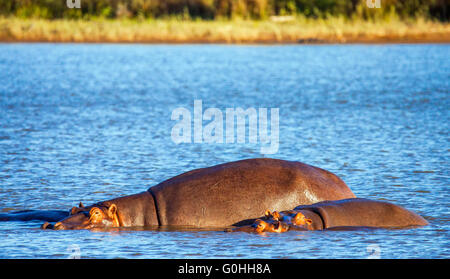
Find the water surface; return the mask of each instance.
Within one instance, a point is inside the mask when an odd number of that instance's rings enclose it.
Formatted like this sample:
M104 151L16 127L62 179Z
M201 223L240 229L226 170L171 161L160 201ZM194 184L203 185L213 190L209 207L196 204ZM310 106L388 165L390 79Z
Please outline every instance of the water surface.
M449 258L449 199L450 47L446 45L372 45L278 46L54 44L0 44L0 212L27 209L68 209L82 201L86 204L139 192L168 178L191 169L247 158L263 157L259 144L176 144L171 140L172 110L180 106L193 110L194 99L202 100L204 108L280 108L280 150L269 157L300 161L332 171L342 178L358 197L390 201L415 211L430 222L429 226L406 230L382 230L298 232L260 236L243 233L230 234L219 231L115 230L101 232L79 231L44 231L39 229L40 222L0 222L0 258L68 258L77 247L82 258L367 258L371 247L377 247L381 258Z

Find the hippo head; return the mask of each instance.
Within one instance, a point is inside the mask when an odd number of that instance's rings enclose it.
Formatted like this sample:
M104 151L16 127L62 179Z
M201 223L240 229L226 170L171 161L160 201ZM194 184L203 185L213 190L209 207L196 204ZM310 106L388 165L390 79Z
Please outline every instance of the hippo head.
M284 223L279 221L267 222L260 219L258 219L253 223L252 227L256 230L254 231L258 233L269 232L277 232L279 233L287 231L290 228Z
M312 220L308 218L307 218L300 212L298 212L292 219L292 224L298 226L311 226L312 224Z
M266 219L270 219L279 221L283 218L282 217L279 212L276 211L272 212L270 210L266 210L265 213L265 215Z
M107 205L103 204L98 204L93 206L87 207L75 207L71 209L70 216L56 223L52 228L55 230L69 230L84 229L103 228L118 227L120 226L119 219L117 213L117 206L114 204Z
M276 211L272 212L268 210L266 210L265 214L265 218L268 220L285 222L296 226L311 226L312 222L312 220L305 217L301 212L289 211L284 212L280 213Z

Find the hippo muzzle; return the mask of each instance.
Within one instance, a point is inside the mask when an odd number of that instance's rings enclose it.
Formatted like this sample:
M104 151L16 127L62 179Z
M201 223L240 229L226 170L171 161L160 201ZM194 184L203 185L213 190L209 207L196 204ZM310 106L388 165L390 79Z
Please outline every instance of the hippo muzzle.
M46 223L41 227L45 229L62 230L67 230L84 229L88 229L89 221L89 216L88 212L80 212L78 213L70 216L58 222L53 225Z

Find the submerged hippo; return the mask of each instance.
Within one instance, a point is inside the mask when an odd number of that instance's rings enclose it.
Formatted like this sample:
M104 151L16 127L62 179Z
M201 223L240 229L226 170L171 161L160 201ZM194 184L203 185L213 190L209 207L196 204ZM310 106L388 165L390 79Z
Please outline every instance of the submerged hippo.
M275 159L248 159L190 171L167 180L143 192L98 203L85 207L73 207L69 216L54 225L44 224L43 228L66 229L84 229L100 227L122 227L163 225L205 227L225 227L233 225L242 220L254 218L263 214L266 208L275 208L279 210L286 210L300 204L310 204L325 200L337 200L356 197L347 185L335 175L325 170L302 163Z
M55 222L67 217L70 214L69 211L54 210L50 211L40 210L24 210L22 211L18 211L7 213L0 213L0 221L25 221L38 220L51 222Z
M353 198L334 201L325 201L309 205L301 205L289 211L275 212L266 211L265 216L255 220L253 224L226 230L226 231L245 232L284 232L290 230L312 230L335 229L349 229L359 227L394 228L400 228L416 226L423 226L429 224L426 220L417 214L397 205L388 202L371 200L359 198Z
M228 228L224 230L227 232L239 232L258 233L273 232L280 233L292 230L293 226L290 224L272 219L256 219L253 224L249 225L246 225L234 228Z

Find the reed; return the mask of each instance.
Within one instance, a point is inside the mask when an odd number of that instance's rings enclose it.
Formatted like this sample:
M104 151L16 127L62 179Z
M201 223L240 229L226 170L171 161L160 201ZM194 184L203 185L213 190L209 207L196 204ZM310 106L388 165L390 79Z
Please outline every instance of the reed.
M313 19L300 16L294 17L275 17L265 20L211 20L147 19L142 20L134 19L102 19L80 20L58 19L53 20L41 19L23 19L15 17L0 17L0 41L7 42L100 42L123 43L245 43L249 44L258 43L372 43L405 42L417 43L422 42L450 42L450 24L418 18L413 20L401 20L397 18L387 18L381 21L354 19L347 19L343 17L329 17L325 19Z

